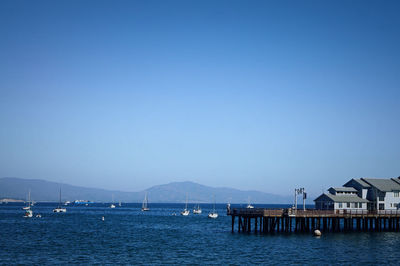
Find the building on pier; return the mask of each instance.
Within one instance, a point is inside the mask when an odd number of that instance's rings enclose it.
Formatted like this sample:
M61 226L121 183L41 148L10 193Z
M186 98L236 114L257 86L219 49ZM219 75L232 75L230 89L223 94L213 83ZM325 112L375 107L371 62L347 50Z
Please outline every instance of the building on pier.
M341 187L335 188L331 187L328 191L328 193L324 193L315 199L315 208L319 210L336 210L340 211L351 210L397 210L400 206L400 177L396 178L378 179L369 178L352 179Z
M352 210L367 210L367 206L368 200L361 198L357 195L338 194L324 193L314 200L315 202L315 208L318 210L333 210L337 211Z
M393 231L400 232L400 194L400 176L399 178L381 179L373 179L367 178L353 179L348 182L342 187L331 188L325 193L315 199L316 209L310 209L300 210L296 208L278 209L255 208L253 209L227 207L227 214L231 216L232 220L232 232L234 232L235 224L237 220L237 232L243 232L268 233L283 232L287 233L292 232L311 232L317 229L322 231L335 232L360 231Z

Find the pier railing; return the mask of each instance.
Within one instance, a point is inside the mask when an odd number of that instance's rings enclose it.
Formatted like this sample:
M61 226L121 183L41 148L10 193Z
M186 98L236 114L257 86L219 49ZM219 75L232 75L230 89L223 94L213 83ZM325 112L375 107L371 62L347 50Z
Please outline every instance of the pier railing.
M309 209L305 210L297 209L275 209L253 208L252 209L246 208L231 209L227 214L235 216L237 215L244 216L260 216L269 217L285 216L308 217L327 217L360 216L400 216L400 210L323 210Z
M284 209L271 209L255 208L249 209L251 208L242 208L236 209L232 209L230 213L227 214L236 215L256 216L282 216L284 212Z

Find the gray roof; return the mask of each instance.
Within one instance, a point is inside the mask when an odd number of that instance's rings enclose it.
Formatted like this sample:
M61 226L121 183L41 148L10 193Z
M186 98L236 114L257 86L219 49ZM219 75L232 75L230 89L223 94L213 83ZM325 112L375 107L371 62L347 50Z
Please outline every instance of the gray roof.
M323 200L330 200L334 202L341 202L345 203L350 202L355 202L368 203L369 201L360 197L356 195L335 195L328 193L326 194L324 193L314 200L314 201Z
M351 187L332 187L332 189L336 190L334 191L347 192L357 192L357 190L355 188Z
M370 185L362 180L363 179L353 179L360 184L362 186L368 188L370 187Z
M363 181L369 184L374 187L383 192L400 191L400 184L391 179L378 179L366 178L362 178Z

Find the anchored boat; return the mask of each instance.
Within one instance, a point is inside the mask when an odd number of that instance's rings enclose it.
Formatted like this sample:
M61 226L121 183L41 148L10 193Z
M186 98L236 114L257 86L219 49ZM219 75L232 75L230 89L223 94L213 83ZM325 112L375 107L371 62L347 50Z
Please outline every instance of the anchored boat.
M193 214L201 214L202 212L201 207L200 209L199 203L193 210Z
M147 191L145 194L145 197L142 204L142 209L140 210L144 211L148 211L150 210L148 206L148 200Z
M186 193L186 201L185 208L181 213L182 216L187 216L191 213L190 212L187 207L188 201L188 197Z
M66 212L66 208L62 208L61 205L62 207L61 198L61 188L60 186L59 195L59 203L57 208L53 209L53 212L58 213Z
M213 211L208 214L208 218L216 219L218 216L218 214L215 209L215 195L214 198Z

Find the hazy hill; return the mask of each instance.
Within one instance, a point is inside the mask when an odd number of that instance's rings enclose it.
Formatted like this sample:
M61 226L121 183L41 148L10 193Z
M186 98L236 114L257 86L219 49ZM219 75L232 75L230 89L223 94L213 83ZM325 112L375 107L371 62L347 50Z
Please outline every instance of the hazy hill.
M118 191L114 191L82 187L36 179L6 178L0 178L0 198L5 198L26 199L29 190L31 190L31 199L35 201L59 201L59 192L60 186L62 191L62 201L80 199L103 202L111 202L113 193L116 201L133 202L135 201L133 197L135 193L131 193Z
M216 201L222 203L228 202L235 203L247 203L250 197L251 203L268 203L272 204L277 203L289 203L292 201L291 197L275 195L257 191L244 191L231 188L223 188L225 187L217 188L211 187L192 182L174 182L169 184L154 186L148 189L149 196L153 201L162 202L184 202L187 194L189 202L202 202L206 203L213 202L213 195L215 195Z
M0 178L0 198L26 199L29 189L31 190L31 198L35 201L58 201L60 186L62 190L62 201L68 200L72 201L78 199L89 200L99 202L110 202L113 194L116 202L120 201L125 202L141 202L144 197L145 191L133 192L127 192L81 187L35 179L7 178ZM184 202L187 194L189 202L209 203L213 201L214 194L217 202L223 203L227 202L236 203L246 203L250 197L251 203L267 203L271 204L278 203L292 203L291 197L275 195L257 191L245 191L229 188L217 188L206 186L192 182L176 182L168 184L153 186L147 190L150 202Z

